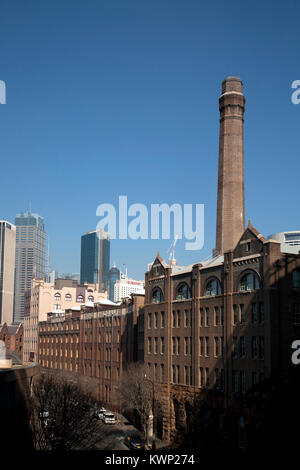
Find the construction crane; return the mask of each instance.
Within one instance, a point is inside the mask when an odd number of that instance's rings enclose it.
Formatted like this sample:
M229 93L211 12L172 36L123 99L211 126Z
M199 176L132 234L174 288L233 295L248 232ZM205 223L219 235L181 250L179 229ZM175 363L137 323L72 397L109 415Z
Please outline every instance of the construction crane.
M175 258L175 248L178 237L179 239L179 234L176 234L176 235L170 248L169 253L168 264L171 266L176 266L177 264L177 262Z

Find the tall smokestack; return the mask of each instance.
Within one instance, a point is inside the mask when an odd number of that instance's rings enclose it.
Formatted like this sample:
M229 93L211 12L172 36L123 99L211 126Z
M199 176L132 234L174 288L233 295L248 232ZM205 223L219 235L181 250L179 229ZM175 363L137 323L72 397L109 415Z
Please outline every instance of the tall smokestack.
M238 77L227 77L222 83L222 94L219 99L220 121L219 148L218 181L217 212L216 243L215 254L221 254L233 250L245 229L245 209L244 186L244 134L243 129L245 105L245 100L242 88L242 80Z

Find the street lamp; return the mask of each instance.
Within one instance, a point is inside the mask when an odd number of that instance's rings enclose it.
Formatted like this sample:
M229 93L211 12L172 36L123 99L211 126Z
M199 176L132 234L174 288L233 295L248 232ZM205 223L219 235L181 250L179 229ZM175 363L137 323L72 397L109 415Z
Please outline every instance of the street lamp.
M154 385L154 381L145 374L144 379L146 381L150 382L152 385L152 410L153 420L152 444L152 449L155 449L156 427L155 426L156 421L155 420L155 413L154 409L155 405L155 394Z

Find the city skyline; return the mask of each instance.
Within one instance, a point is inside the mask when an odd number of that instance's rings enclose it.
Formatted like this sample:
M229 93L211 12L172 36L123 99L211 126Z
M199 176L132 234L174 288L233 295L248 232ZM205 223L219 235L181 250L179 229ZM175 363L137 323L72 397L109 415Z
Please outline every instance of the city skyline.
M3 182L2 192L12 194L2 211L2 218L12 221L15 214L25 209L24 199L32 202L32 210L43 215L51 243L51 266L59 272L78 272L80 260L80 236L97 226L96 208L101 203L115 204L119 194L128 194L128 203L205 203L205 247L198 252L187 252L179 239L176 247L176 257L180 265L191 264L209 256L215 244L216 185L218 144L218 112L219 82L227 75L238 75L243 80L246 99L245 162L248 177L245 189L245 222L250 218L266 237L271 233L298 229L297 211L298 129L300 107L291 103L292 83L298 78L297 53L297 5L293 5L294 16L288 7L260 5L260 16L256 15L253 5L245 6L243 13L235 1L230 9L219 1L204 6L195 1L183 6L182 2L172 1L172 10L164 0L152 7L150 2L129 1L125 3L90 2L88 8L75 0L71 9L54 2L47 2L47 16L39 5L28 11L20 1L17 18L12 5L4 2L0 36L2 47L0 63L7 94L6 104L1 106L2 151L6 156L3 169L21 183L11 192L10 178ZM133 278L143 278L147 266L158 249L164 259L168 259L168 249L172 240L114 240L111 245L111 256L120 267L126 262ZM289 182L286 190L277 191L279 181ZM84 196L75 189L79 182L85 185ZM80 38L74 54L74 39L78 33ZM32 187L24 183L32 177L36 180ZM262 198L269 209L268 213L261 207ZM62 188L60 192L50 191L56 185ZM189 185L185 181L184 173L189 173Z

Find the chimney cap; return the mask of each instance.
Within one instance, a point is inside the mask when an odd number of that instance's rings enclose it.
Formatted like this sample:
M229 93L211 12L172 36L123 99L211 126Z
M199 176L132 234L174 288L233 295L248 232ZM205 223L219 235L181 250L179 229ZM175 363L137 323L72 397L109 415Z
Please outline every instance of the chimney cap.
M222 83L229 81L238 81L242 83L242 81L240 77L236 76L229 76L225 78Z

